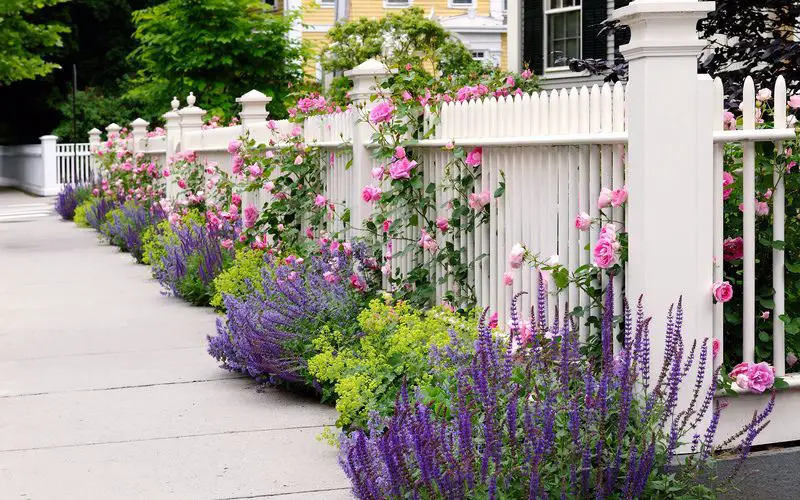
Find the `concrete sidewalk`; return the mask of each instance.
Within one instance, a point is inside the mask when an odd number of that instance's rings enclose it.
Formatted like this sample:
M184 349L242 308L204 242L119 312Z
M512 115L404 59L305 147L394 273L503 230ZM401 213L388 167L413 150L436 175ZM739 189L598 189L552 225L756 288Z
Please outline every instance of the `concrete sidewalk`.
M0 214L14 212L15 217L0 220L0 499L254 499L350 499L348 483L337 465L336 450L316 439L324 427L336 421L334 409L272 388L260 392L252 382L219 369L206 352L206 335L214 333L214 313L161 295L146 266L136 265L128 255L98 242L96 233L60 221L54 216L23 216L26 204L37 205L45 200L3 191L0 195Z

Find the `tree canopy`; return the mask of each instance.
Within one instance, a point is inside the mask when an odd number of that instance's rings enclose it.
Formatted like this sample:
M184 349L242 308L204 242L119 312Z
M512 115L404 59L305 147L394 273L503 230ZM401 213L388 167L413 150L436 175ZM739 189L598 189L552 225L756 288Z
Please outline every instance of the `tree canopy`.
M284 113L283 98L288 91L288 84L301 78L301 48L292 42L288 36L294 17L266 12L263 3L257 0L168 0L160 5L134 12L135 37L138 45L129 58L138 69L126 97L142 102L149 117L157 116L164 112L173 96L187 96L191 90L198 98L198 105L211 112L230 116L236 112L237 106L233 98L254 88L274 97L269 109L274 113Z
M0 87L21 80L32 79L46 75L59 67L56 63L47 60L43 57L51 52L62 44L62 34L70 30L66 27L57 23L43 22L36 18L42 9L67 1L65 0L3 0L0 4Z
M321 61L323 69L334 72L348 70L371 58L378 58L391 68L400 68L410 63L415 66L422 64L436 72L447 74L470 71L480 67L463 44L448 31L435 21L425 17L423 8L413 7L375 19L362 18L338 23L327 32L330 43L323 51Z

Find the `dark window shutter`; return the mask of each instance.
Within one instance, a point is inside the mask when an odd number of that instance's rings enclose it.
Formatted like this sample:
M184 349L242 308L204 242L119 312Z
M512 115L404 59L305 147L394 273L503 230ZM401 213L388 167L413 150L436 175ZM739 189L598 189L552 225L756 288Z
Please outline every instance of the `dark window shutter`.
M618 53L620 46L629 43L630 39L630 31L627 27L616 31L615 36L615 52ZM630 3L630 0L615 0L615 8L620 8L626 6Z
M607 0L583 0L583 38L582 42L583 50L583 59L607 59L607 36L598 34L602 28L602 24L607 18L607 10L608 4Z
M523 21L523 62L528 65L535 74L541 75L544 70L544 51L543 47L544 41L543 10L543 5L542 0L524 0L522 17Z

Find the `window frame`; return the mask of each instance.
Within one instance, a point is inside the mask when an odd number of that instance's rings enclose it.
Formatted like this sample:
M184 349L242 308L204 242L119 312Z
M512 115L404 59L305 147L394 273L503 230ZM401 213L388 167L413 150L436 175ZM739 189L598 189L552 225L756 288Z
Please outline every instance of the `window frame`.
M391 2L388 0L383 0L383 7L386 9L401 9L410 7L413 3L414 0L405 0L405 3L400 3L395 0L395 2Z
M335 6L335 0L316 0L320 8L334 8Z
M476 7L476 0L469 0L469 3L464 3L458 2L457 4L456 0L448 0L448 8L453 9L470 9Z
M565 65L555 66L549 66L550 55L549 24L550 16L572 12L579 11L579 18L578 59L583 57L583 0L573 0L580 4L566 7L551 8L549 7L551 0L542 0L543 16L543 49L544 59L543 64L544 72L560 72L569 71L569 66ZM564 0L559 0L562 5Z

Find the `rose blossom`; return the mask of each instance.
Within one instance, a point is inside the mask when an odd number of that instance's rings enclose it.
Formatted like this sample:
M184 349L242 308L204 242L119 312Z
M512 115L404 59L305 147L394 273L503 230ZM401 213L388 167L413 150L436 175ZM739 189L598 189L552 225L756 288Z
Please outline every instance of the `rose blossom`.
M353 287L360 292L364 292L366 289L366 284L363 279L360 278L357 274L353 273L350 277L350 282Z
M468 200L468 204L472 209L477 210L481 209L490 203L491 199L491 193L488 191L484 191L480 193L474 193L470 194Z
M374 202L380 200L382 192L380 188L372 185L367 185L362 190L361 197L364 202Z
M525 69L520 75L523 80L528 80L533 74L533 72L529 69Z
M408 102L412 100L413 100L413 96L406 90L404 90L402 94L402 98L404 102Z
M181 189L185 189L187 188L187 184L185 180L183 179L178 179L177 183L178 185Z
M714 297L717 301L722 303L730 301L733 295L733 291L732 287L729 282L725 281L716 281L712 286L712 293Z
M613 266L617 261L617 257L615 245L615 241L608 238L602 238L597 241L593 252L596 265L603 270Z
M761 317L762 319L767 320L770 318L770 311L766 310L762 312Z
M227 150L230 154L234 154L238 151L241 146L241 142L237 140L231 140L228 145Z
M725 111L723 114L723 125L725 130L736 130L736 119L733 113L729 111Z
M323 207L326 205L327 201L326 197L318 193L315 197L314 202L315 206L319 207Z
M480 166L482 162L482 147L475 147L468 153L465 162L468 166L476 167Z
M382 224L382 228L384 233L388 233L392 223L392 219L385 219Z
M439 230L443 233L447 231L449 227L449 223L447 218L445 217L438 217L436 221L436 225Z
M394 110L394 106L389 102L382 102L373 107L369 114L369 121L374 124L377 124L390 121L392 117Z
M303 163L304 160L302 155L297 155L294 161L295 166L296 165L299 165Z
M329 283L335 283L337 280L337 275L330 271L327 271L323 273L323 278Z
M503 276L504 285L509 286L513 285L514 278L512 273L510 272L505 272Z
M760 89L756 95L756 99L759 101L763 102L768 100L772 97L772 93L770 89L766 88L762 88L764 89Z
M756 363L744 362L735 366L729 376L734 379L737 385L742 389L757 393L761 393L773 386L775 379L774 370L770 365L765 362Z
M421 232L420 241L419 239L418 243L420 247L433 253L438 250L438 245L434 238L424 229Z
M258 216L258 212L254 205L248 205L243 212L243 223L245 227L250 228L254 226Z
M601 209L606 208L611 205L612 198L612 194L613 194L611 190L607 188L602 188L600 194L598 198L598 208Z
M522 265L523 260L526 250L519 242L513 246L509 256L509 263L512 269L519 269Z
M495 312L489 318L488 326L493 329L497 328L499 320L498 318L498 314L499 313Z
M769 206L767 202L765 201L756 201L755 204L755 214L758 216L765 216L769 215Z
M230 239L225 239L221 241L221 245L223 248L230 249L233 247L233 241Z
M585 213L586 212L581 212L576 216L575 221L575 227L579 230L584 231L588 230L591 226L592 220L589 214Z
M743 256L743 241L742 237L737 237L735 238L727 238L723 243L723 256L724 260L729 261L733 261L741 259Z
M383 166L379 166L371 169L371 176L375 179L379 180L382 179L385 174L385 171Z
M731 174L727 172L723 172L723 188L727 187L735 182L735 178ZM727 200L732 192L732 189L723 189L723 200Z
M406 153L405 149L401 146L396 146L394 155L396 159L402 159L406 157Z
M715 360L719 352L720 348L720 340L716 338L715 338L713 339L712 340L712 356Z
M409 180L411 170L417 166L417 161L409 161L408 158L402 158L395 162L390 165L389 173L391 178L395 180L404 178Z
M264 183L263 188L265 190L269 192L270 192L275 188L275 184L271 181L268 181Z
M628 193L625 185L622 188L612 191L611 199L611 203L612 207L620 207L627 201Z
M231 203L238 206L241 205L242 201L240 194L234 193L232 195Z

